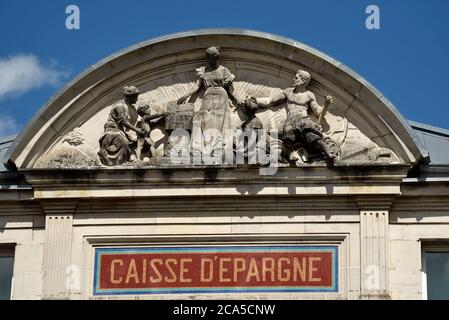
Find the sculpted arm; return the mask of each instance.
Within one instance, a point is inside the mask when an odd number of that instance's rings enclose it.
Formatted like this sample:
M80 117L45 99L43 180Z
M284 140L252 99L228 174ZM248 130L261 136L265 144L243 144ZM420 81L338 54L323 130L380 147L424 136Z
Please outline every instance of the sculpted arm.
M122 125L128 129L137 132L135 133L143 134L144 132L143 130L138 128L130 123L126 118L122 118L120 122L121 122Z
M309 105L312 111L315 115L317 118L318 116L320 120L321 119L323 118L327 112L329 105L333 103L333 99L330 95L325 97L325 102L323 107L320 106L317 101L315 95L311 92L309 92L310 99Z
M169 112L162 112L164 113L160 113L152 115L148 115L142 116L142 120L146 122L149 121L159 118L164 117L170 114Z
M318 103L315 96L312 92L309 92L309 95L311 99L309 103L309 105L313 113L316 117L319 117L323 109Z
M234 88L233 83L231 83L226 86L226 89L229 95L236 101L239 106L243 105L244 101L244 99L238 96L235 92Z
M271 107L277 105L286 101L286 97L284 92L282 92L270 98L256 98L258 106L266 108L267 107Z
M192 95L200 90L202 83L201 79L199 78L198 78L195 83L194 87L185 94L178 99L177 102L178 104L182 104Z
M120 103L115 106L111 112L111 116L113 116L118 124L123 125L126 129L134 131L137 133L141 133L144 132L129 121L129 115L127 107L125 104Z

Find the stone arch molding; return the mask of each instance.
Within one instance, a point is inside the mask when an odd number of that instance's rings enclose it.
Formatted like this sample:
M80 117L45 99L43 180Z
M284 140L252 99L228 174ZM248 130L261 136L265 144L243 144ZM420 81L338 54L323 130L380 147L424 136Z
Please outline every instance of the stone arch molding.
M138 104L147 104L157 112L163 112L172 107L177 99L194 85L196 69L206 64L205 49L211 46L218 46L222 48L221 64L227 67L235 76L234 86L237 93L259 97L270 97L291 86L293 77L299 68L308 72L313 76L308 89L314 93L319 104L323 105L325 95L332 95L335 101L329 108L322 127L325 136L333 139L341 149L338 162L345 165L356 164L415 164L426 155L409 125L389 101L366 81L341 63L314 49L293 40L265 33L243 30L224 30L220 29L180 33L159 38L138 44L103 60L79 76L64 88L42 108L17 138L7 157L9 163L20 169L45 168L81 168L102 166L98 159L99 141L105 123L113 105L122 99L122 87L129 85L137 86L141 93ZM281 128L286 119L285 104L272 108L260 109L256 114L266 128ZM151 135L158 153L162 153L167 138L162 125L156 125ZM232 127L239 127L245 118L240 110L235 110L230 102ZM199 109L202 99L201 92L190 100L196 113Z

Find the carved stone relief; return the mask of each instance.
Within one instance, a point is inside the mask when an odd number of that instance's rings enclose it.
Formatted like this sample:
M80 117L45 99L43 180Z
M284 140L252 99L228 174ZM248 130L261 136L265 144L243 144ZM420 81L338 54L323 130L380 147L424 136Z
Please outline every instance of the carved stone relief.
M172 163L169 158L172 151L187 144L192 152L201 145L200 152L211 156L226 143L223 138L225 130L277 130L278 138L274 142L267 139L266 154L277 152L280 163L293 166L307 166L317 162L330 165L339 164L385 164L401 162L392 150L380 146L370 139L333 105L334 99L330 96L317 95L309 86L312 79L309 73L298 69L290 88L280 88L238 80L228 68L220 64L221 48L212 47L207 50L207 65L196 70L195 83L177 83L167 86L162 86L140 93L138 88L131 86L124 87L123 99L102 110L97 115L55 142L48 152L42 155L34 166L38 168L61 168L163 166ZM192 130L197 125L203 132L212 129L222 134L199 142L195 140ZM186 131L191 139L187 142L172 141L170 137L178 128Z

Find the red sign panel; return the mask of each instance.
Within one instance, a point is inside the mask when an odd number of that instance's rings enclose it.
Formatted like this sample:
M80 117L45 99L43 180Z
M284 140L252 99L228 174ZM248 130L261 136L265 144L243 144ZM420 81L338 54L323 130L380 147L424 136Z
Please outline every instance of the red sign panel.
M242 247L189 247L96 249L96 255L94 295L117 294L139 294L229 292L338 292L337 246L319 247L254 247Z

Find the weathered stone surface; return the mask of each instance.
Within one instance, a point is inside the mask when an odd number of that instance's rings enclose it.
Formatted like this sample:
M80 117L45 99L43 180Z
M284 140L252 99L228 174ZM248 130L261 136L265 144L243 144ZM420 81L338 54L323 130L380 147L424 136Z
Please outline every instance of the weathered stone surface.
M0 189L0 246L15 247L15 261L13 298L18 299L292 299L421 299L423 295L422 253L428 243L449 241L448 194L447 180L415 180L406 178L423 154L392 105L364 80L340 62L295 41L248 31L214 30L166 37L139 45L105 60L81 76L43 109L16 143L9 158L18 168L24 186L2 185ZM278 167L273 175L260 175L259 166L234 164L220 165L173 163L167 160L168 133L178 128L192 130L192 121L204 106L222 105L202 103L209 96L202 89L191 94L197 79L195 70L207 65L203 50L211 46L220 46L223 50L221 64L235 76L233 83L234 95L250 102L274 97L290 87L298 69L308 72L312 78L306 90L315 95L318 106L324 106L329 94L333 99L321 124L324 141L337 150L338 158L332 167L321 161L306 163L298 149L295 166ZM338 246L338 292L298 293L245 293L94 296L95 249L101 247L242 246L283 245ZM110 167L103 165L97 155L100 148L99 139L105 131L104 126L113 110L124 103L122 88L134 84L140 91L139 99L126 106L137 112L133 139L144 143L136 162L127 161ZM288 117L286 102L266 109L240 100L226 93L230 127L236 129L243 126L282 129ZM379 271L378 287L370 287L367 277L372 270ZM269 146L275 150L282 144L278 141L270 141ZM187 104L178 105L179 97L189 96ZM307 114L312 122L319 122L319 115ZM166 121L156 120L163 115Z
M378 145L371 139L364 135L362 131L347 119L353 117L358 123L362 123L355 114L347 113L339 114L337 110L346 110L338 106L338 101L336 107L332 104L321 123L323 135L331 140L339 151L337 162L341 164L366 164L379 163L384 164L393 163L401 163L402 161L392 150ZM38 159L35 165L36 168L93 168L102 166L97 155L99 149L97 141L101 133L101 119L106 118L112 107L107 107L80 126L63 137ZM176 107L175 99L188 89L175 84L142 93L139 98L138 105L149 105L152 114L169 113L165 123L153 126L149 136L155 145L157 156L163 156L169 137L169 133L176 128L181 128L191 130L191 125L194 115L198 113L203 98L199 95L192 104ZM261 121L261 126L267 130L275 129L282 130L287 119L287 114L283 103L275 108L260 108L257 112L257 119ZM272 97L282 93L282 88L272 88L245 82L235 82L236 95L247 96ZM230 100L230 128L239 129L248 117L242 112L233 106ZM303 159L299 153L296 158L303 164ZM312 121L319 121L315 116L311 115Z
M70 161L73 167L95 167L98 163L91 159L85 159L83 153L90 157L98 152L98 137L102 134L104 124L113 105L121 99L120 92L123 84L134 84L142 92L139 103L150 105L154 112L166 112L169 105L191 89L195 82L195 69L205 65L204 50L211 45L221 46L222 50L222 65L227 67L235 76L234 87L236 96L270 97L290 86L294 73L300 68L310 73L313 79L309 89L317 98L319 104L323 104L325 95L332 95L335 103L330 107L323 126L327 136L339 143L346 134L346 130L341 131L341 124L347 121L348 125L352 125L360 132L355 135L364 140L360 145L369 145L364 152L360 147L351 153L352 145L339 144L342 150L341 156L345 163L358 162L372 163L374 158L379 163L416 162L420 157L416 143L403 119L383 97L377 96L368 83L340 63L313 49L294 41L251 32L213 30L197 34L186 33L174 38L170 37L164 38L164 42L152 41L113 56L103 65L99 64L82 76L59 97L55 98L29 129L30 133L21 136L19 149L11 148L11 160L20 168L67 167ZM281 127L286 118L285 109L281 106L276 110L261 110L256 114L266 129ZM167 138L163 125L156 125L150 137L155 143L155 152L159 157L163 155ZM65 147L64 137L76 129L84 136L83 144ZM231 104L231 127L238 128L245 119L245 115ZM202 102L201 92L194 99L194 113L198 112ZM381 156L371 153L372 148L391 149L389 158L386 152L380 151ZM358 101L357 109L352 108L354 101ZM382 128L381 132L375 133L378 128Z

